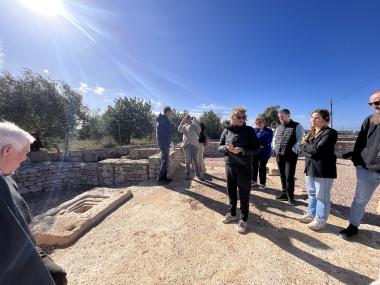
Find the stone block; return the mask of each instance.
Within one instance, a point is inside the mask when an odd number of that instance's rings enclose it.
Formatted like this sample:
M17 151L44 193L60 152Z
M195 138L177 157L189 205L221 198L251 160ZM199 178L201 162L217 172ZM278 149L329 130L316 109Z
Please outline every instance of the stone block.
M132 197L132 192L128 189L120 189L96 188L79 195L73 199L62 204L50 210L43 214L34 217L30 227L38 245L54 245L65 246L70 244L76 240L108 214L116 209Z

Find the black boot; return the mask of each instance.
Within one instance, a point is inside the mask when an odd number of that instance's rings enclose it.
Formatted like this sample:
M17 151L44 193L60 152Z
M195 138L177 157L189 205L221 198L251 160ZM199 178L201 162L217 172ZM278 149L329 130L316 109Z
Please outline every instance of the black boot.
M339 236L344 239L346 240L349 239L354 236L358 234L358 227L351 224L349 224L349 226L345 229L339 232Z

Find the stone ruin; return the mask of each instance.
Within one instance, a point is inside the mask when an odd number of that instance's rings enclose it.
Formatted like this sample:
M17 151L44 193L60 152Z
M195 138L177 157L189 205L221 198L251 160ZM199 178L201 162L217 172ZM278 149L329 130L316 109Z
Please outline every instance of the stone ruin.
M113 187L132 180L141 180L156 179L160 165L160 152L158 148L149 147L133 149L119 158L108 158L95 162L64 162L56 161L27 163L20 168L15 177L22 192L39 191L58 191L69 188L74 189L78 188L100 186ZM107 215L132 197L131 191L127 188L94 188L44 213L33 218L31 229L39 245L51 245L66 246L71 244ZM167 175L171 175L184 160L184 155L182 149L178 148L170 151L169 157L170 161Z
M118 189L96 188L77 196L73 199L62 204L44 213L33 218L30 228L36 240L38 245L52 245L65 246L70 244L76 240L92 227L100 221L107 215L131 198L133 193L128 189Z

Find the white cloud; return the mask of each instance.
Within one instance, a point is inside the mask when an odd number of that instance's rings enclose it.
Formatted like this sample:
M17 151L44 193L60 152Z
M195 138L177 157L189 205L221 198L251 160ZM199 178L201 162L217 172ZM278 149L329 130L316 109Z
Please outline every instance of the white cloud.
M104 94L105 90L106 89L102 87L97 85L93 90L94 93L98 95L100 95Z
M43 72L47 74L50 72L46 69L43 69Z
M223 106L221 106L213 104L207 104L203 103L201 104L196 108L198 108L204 110L224 110L228 109L227 107Z
M80 85L78 89L80 93L84 95L90 92L94 93L95 94L100 96L104 94L106 90L104 87L97 85L94 87L90 87L87 83L83 82L80 82ZM102 96L105 97L105 96L106 95Z
M80 87L78 88L80 93L84 94L82 95L86 94L89 90L91 90L91 88L89 88L87 84L83 82L80 82Z
M119 97L124 97L125 95L125 93L121 92L116 92L115 95L117 95Z

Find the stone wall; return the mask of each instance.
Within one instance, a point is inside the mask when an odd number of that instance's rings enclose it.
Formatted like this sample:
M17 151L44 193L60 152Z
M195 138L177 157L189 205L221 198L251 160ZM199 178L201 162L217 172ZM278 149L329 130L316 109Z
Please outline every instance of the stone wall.
M180 164L184 162L183 150L180 148L175 149L177 150L171 150L169 155L169 159L168 176L171 176L175 169L180 166ZM155 179L158 177L160 166L160 157L161 157L160 153L156 154L156 155L149 157L149 178L151 179Z
M335 147L335 152L338 158L342 158L342 155L353 150L355 142L353 141L338 141Z
M108 159L98 162L98 168L99 186L109 186L114 185L121 184L129 180L147 180L149 177L149 161L146 159L133 160L129 159Z
M147 159L151 156L158 154L160 151L161 150L157 147L155 148L147 148L131 149L127 157L130 159Z
M68 189L66 188L78 189L86 187L98 186L98 168L97 163L84 163L62 162L40 162L38 163L31 163L24 165L18 169L15 175L13 176L18 184L20 193L23 194L30 192L46 191Z
M20 193L23 194L31 192L46 191L58 191L66 189L75 189L92 188L96 186L110 186L120 184L126 181L135 180L146 180L150 178L155 179L158 175L160 164L160 152L146 159L131 160L127 158L113 159L106 159L99 162L61 162L57 161L39 162L34 162L28 161L21 166L13 176L18 184ZM181 160L181 151L179 149L170 152L169 174L173 173L176 167L180 166ZM151 150L139 152L148 154Z
M145 145L130 145L113 148L96 149L92 150L86 150L70 151L66 162L95 162L110 158L118 158L129 154L131 150L143 148L157 148L157 144L149 144ZM47 160L50 161L63 161L63 152L50 152L49 150Z

